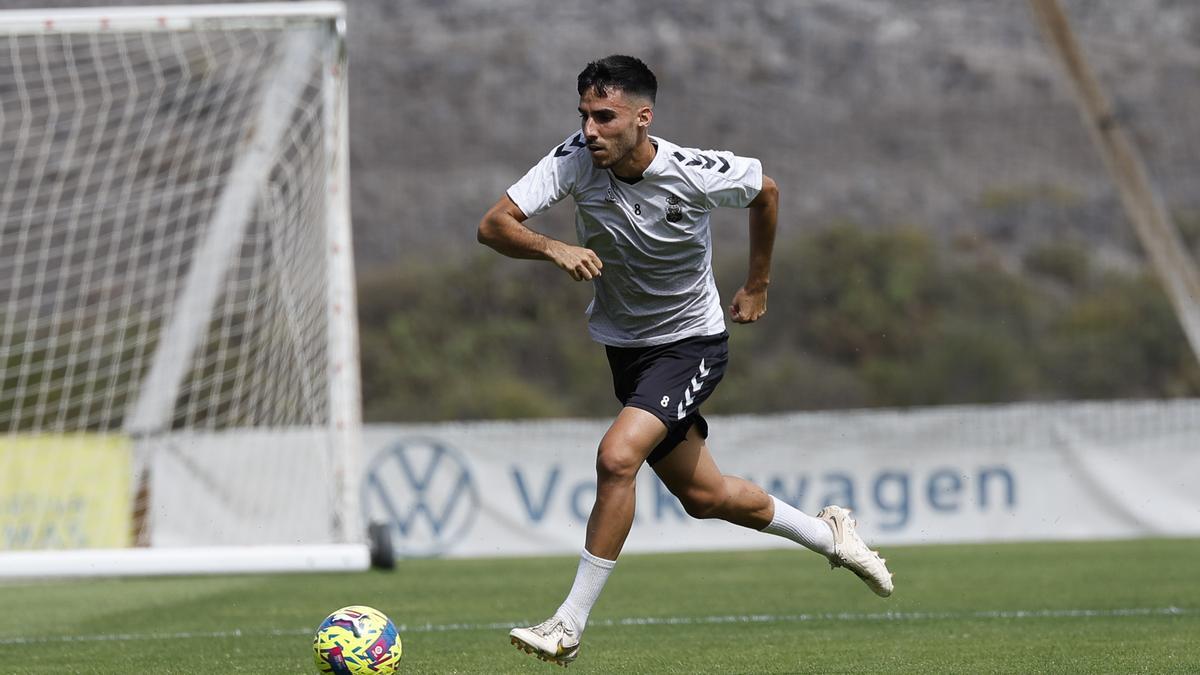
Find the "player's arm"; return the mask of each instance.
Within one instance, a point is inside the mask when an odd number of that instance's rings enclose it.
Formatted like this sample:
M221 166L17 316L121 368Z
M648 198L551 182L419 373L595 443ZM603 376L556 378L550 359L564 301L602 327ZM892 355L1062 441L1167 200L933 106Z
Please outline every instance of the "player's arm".
M594 251L583 247L573 246L534 231L523 224L527 217L511 198L506 194L491 207L480 222L477 235L478 241L509 257L551 261L577 281L593 279L600 276L603 264Z
M776 232L779 193L777 184L769 176L763 175L761 190L749 205L749 233L750 245L749 268L745 284L734 296L730 309L732 321L739 323L752 323L766 313L767 289L769 285L771 262Z

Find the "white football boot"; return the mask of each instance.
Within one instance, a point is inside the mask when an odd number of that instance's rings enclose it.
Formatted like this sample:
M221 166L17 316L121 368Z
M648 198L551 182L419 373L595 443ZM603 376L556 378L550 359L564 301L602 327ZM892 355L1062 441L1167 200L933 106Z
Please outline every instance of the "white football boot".
M566 667L577 658L580 648L579 635L565 624L559 616L554 616L535 626L524 628L515 628L510 631L510 640L513 645L529 654L535 655L539 659Z
M862 579L874 593L882 597L891 596L894 587L891 574L886 566L885 561L877 552L870 550L855 530L856 522L850 518L850 511L839 506L832 505L824 507L816 516L829 523L833 531L834 539L834 552L828 557L832 568L845 567Z

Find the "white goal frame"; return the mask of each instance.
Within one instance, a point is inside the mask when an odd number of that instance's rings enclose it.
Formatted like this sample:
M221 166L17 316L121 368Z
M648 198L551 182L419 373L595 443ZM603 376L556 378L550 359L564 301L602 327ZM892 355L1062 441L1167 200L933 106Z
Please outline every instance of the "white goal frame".
M356 305L349 202L349 144L345 34L346 6L340 1L291 2L0 11L0 36L185 31L208 27L270 29L298 26L316 29L288 31L278 68L255 116L254 140L234 164L228 186L220 195L206 238L196 244L195 259L181 285L178 302L184 310L174 312L162 335L137 399L125 417L123 433L134 438L170 433L172 409L189 361L211 317L222 276L239 244L254 206L254 191L270 168L265 158L273 156L289 120L288 90L303 86L306 76L294 65L318 50L325 50L322 83L324 139L326 204L327 296L329 435L331 446L338 448L334 480L339 501L334 543L291 546L202 546L198 547L12 551L0 551L0 577L93 576L358 570L369 568L371 555L357 497L361 471L361 408L357 342Z

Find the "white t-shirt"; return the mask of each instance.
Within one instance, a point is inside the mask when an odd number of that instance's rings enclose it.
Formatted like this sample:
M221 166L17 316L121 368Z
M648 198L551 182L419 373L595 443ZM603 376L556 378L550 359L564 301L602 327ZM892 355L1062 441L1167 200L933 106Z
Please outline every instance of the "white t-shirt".
M588 309L590 333L596 342L617 347L641 347L668 343L689 337L715 335L725 331L724 314L711 267L712 252L709 213L719 206L745 208L758 195L762 185L762 169L758 159L737 156L729 152L683 148L658 137L650 137L658 151L639 182L629 184L616 177L609 169L595 169L581 133L577 132L551 151L506 192L527 217L535 216L570 194L576 202L576 225L579 245L594 250L603 263L602 275L594 281L594 298Z

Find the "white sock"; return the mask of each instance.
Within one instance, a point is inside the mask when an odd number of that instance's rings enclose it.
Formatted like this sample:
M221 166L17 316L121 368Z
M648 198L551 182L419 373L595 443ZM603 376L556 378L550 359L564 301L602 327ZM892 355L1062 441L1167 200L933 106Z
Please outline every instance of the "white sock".
M823 555L829 555L833 552L834 542L832 528L824 521L804 513L771 495L775 505L773 521L760 531L789 539Z
M555 614L573 626L577 635L583 632L592 607L595 603L610 573L615 566L616 561L603 559L592 555L585 548L582 552L574 583L568 596Z

